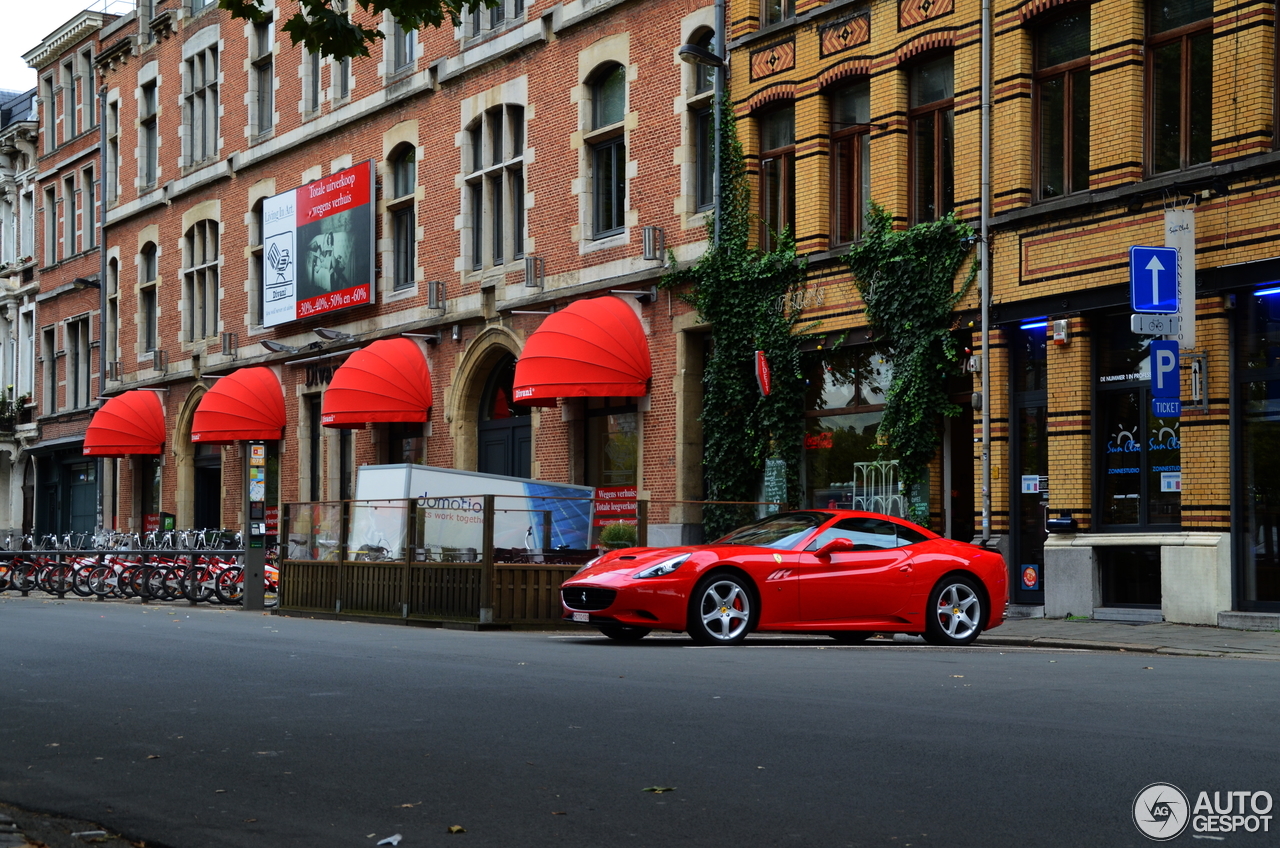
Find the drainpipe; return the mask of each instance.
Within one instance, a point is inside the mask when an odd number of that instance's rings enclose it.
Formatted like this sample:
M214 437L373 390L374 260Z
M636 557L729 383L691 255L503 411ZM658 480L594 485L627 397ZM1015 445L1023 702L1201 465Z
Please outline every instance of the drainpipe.
M95 193L98 203L97 222L100 265L99 276L99 320L98 335L99 367L98 398L105 394L107 349L105 344L106 336L107 270L107 249L105 233L106 181L105 159L107 135L107 89L104 85L98 92L99 130L99 153L96 174L99 181L99 190ZM104 460L100 457L96 460L97 494L96 527L105 528L105 489Z
M981 340L982 356L981 369L982 429L982 543L984 547L990 543L991 535L992 501L991 493L992 471L991 456L990 337L991 274L989 266L992 255L989 230L991 187L991 11L990 0L982 0L981 23L981 65L980 240L979 271Z
M721 140L721 128L725 80L729 68L727 55L725 0L714 0L715 20L714 51L723 63L717 67L714 79L713 104L714 137L713 176L713 249L719 248L721 237L722 200L721 189L722 161Z

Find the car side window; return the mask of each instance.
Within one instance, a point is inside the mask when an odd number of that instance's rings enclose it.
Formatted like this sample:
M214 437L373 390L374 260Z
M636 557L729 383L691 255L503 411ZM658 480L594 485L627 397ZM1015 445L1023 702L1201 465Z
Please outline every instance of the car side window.
M816 550L833 539L848 538L854 543L856 550L868 550L891 549L923 539L909 541L899 538L899 526L892 522L866 517L843 519L818 535L804 550L811 551Z

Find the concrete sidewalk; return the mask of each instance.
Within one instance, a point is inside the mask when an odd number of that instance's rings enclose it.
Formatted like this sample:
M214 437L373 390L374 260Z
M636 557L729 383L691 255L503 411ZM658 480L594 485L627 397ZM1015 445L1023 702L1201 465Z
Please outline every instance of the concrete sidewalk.
M1212 656L1280 660L1280 631L1245 631L1215 627L1158 623L1131 624L1111 621L1046 619L1006 619L1001 626L980 636L975 644L993 646L999 645L1123 651L1172 655Z

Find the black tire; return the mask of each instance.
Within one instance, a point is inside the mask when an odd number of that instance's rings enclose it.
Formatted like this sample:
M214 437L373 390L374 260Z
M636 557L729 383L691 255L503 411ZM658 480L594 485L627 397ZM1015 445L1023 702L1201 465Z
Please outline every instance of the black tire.
M89 577L94 568L94 563L80 563L73 566L71 589L78 596L87 598L95 596L89 585Z
M839 644L844 645L851 645L860 644L866 641L874 635L874 631L833 631L826 634Z
M944 646L959 646L971 644L980 634L985 619L984 594L976 580L968 576L956 574L945 577L937 583L930 593L926 608L926 627L924 637L929 644Z
M611 640L623 642L635 642L641 640L650 633L651 629L618 624L603 624L598 626L599 631Z
M741 643L754 627L756 619L756 596L747 580L733 573L719 572L704 577L697 585L691 598L687 625L689 634L696 643L707 645L735 645Z
M218 573L215 583L215 592L219 600L225 605L237 605L243 602L243 580L241 579L242 571L241 567L230 567Z

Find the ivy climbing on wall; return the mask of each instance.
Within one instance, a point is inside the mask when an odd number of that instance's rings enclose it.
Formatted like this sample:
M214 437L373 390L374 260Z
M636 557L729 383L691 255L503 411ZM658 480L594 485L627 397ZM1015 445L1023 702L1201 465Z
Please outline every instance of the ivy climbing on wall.
M750 236L759 219L754 215L741 145L738 141L732 109L721 110L721 178L720 244L711 246L695 264L668 273L661 283L695 308L701 320L710 326L711 345L704 367L702 420L704 449L703 474L707 501L756 501L767 459L780 459L785 470L787 498L792 505L798 501L804 387L800 367L799 338L792 333L797 319L790 296L804 286L805 266L797 257L792 232L778 233L774 248L768 252L750 247ZM755 518L752 507L716 505L704 507L704 530L711 540ZM773 375L771 395L762 397L755 378L754 362L756 350L765 351Z
M959 349L954 336L954 308L968 292L979 268L975 260L958 287L955 283L975 240L974 229L951 214L935 222L922 223L905 230L894 230L891 216L881 206L873 205L863 240L855 244L845 258L866 306L866 317L880 344L888 350L893 368L877 442L893 451L899 459L899 476L907 492L922 480L941 443L940 415L955 416L960 409L948 399L946 378L959 373Z

